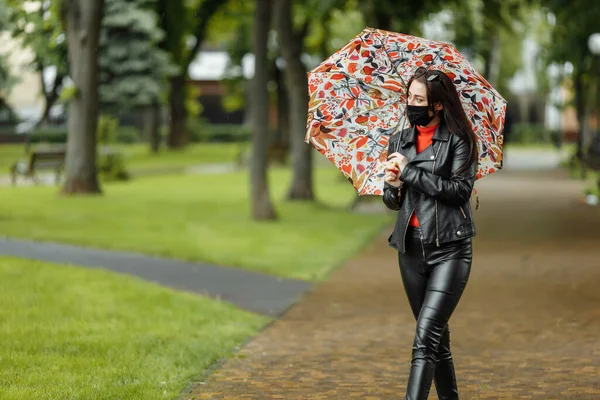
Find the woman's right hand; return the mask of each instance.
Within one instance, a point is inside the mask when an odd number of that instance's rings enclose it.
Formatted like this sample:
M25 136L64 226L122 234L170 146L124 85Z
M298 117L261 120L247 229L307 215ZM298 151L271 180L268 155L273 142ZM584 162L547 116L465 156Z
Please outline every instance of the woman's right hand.
M401 187L401 182L399 178L399 167L395 161L389 161L385 163L385 175L384 180L389 184L395 187Z

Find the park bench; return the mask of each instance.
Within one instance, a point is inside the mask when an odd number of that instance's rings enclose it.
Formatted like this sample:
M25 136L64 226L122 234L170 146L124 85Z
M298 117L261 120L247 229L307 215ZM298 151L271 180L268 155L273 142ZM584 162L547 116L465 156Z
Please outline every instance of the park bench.
M41 146L30 151L26 159L15 162L10 168L11 181L14 187L16 185L18 176L24 176L32 179L36 185L40 182L36 173L41 170L53 170L55 173L55 183L58 184L60 180L60 175L63 170L66 152L65 146L61 145L57 146Z

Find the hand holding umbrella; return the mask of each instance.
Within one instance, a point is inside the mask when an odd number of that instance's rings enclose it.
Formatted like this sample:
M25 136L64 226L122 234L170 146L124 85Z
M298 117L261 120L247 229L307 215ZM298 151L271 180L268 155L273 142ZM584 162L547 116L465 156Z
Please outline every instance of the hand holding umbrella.
M388 183L395 187L400 187L402 183L399 179L399 177L402 172L404 168L408 163L408 159L403 155L397 152L392 154L388 158L388 160L385 164L385 175L384 180Z

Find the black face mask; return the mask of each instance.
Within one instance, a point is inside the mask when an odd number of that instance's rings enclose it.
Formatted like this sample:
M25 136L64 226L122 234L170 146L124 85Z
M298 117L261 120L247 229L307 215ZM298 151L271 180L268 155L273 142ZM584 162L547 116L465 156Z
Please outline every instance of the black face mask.
M412 126L416 126L417 125L422 126L426 126L432 121L435 116L429 116L429 106L420 106L408 105L406 114L408 119Z

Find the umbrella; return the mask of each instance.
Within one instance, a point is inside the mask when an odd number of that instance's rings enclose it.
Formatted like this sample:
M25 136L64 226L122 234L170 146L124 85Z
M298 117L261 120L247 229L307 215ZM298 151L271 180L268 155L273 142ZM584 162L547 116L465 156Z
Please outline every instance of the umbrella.
M478 138L479 162L476 178L480 178L496 171L502 167L503 129L507 102L470 64L453 46L447 43L367 27L340 50L309 72L309 108L305 141L311 144L334 164L346 176L361 195L381 195L383 191L384 165L389 137L410 125L404 113L407 103L407 89L406 84L417 68L424 67L443 71L453 80L465 111Z

